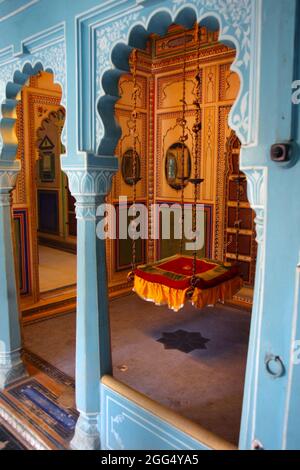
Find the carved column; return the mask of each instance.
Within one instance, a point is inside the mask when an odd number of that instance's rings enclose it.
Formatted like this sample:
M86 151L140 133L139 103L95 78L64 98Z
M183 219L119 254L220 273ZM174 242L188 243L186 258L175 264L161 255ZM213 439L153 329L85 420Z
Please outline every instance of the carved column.
M105 197L110 190L112 176L117 170L118 160L114 157L94 157L92 161L98 165L79 170L63 169L68 174L70 190L76 201L77 231L77 320L76 343L76 404L80 415L77 423L74 437L71 443L73 449L87 450L100 449L99 417L100 411L100 379L103 375L112 373L108 303L108 293L105 248L105 241L98 238L96 234L96 229L98 221L96 214L98 206L105 201Z
M20 321L18 302L18 294L17 290L12 233L11 198L11 192L15 185L17 176L19 172L19 164L17 163L9 167L0 166L0 389L3 389L12 383L26 375L25 367L22 361L21 354L22 345L21 344Z
M253 434L252 420L254 404L253 403L254 397L255 383L257 371L257 340L260 336L260 331L263 313L263 308L265 265L265 215L267 179L267 168L263 167L255 167L249 168L245 167L241 169L247 175L247 186L248 198L252 208L256 214L255 220L256 234L256 239L258 247L253 305L251 326L244 392L243 406L240 433L239 449L244 450L251 449L253 444Z

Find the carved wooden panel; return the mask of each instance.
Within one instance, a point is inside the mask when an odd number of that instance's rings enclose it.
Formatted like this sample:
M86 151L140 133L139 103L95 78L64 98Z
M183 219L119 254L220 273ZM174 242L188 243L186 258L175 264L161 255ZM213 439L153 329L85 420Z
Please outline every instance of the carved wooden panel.
M217 94L218 72L218 66L216 65L209 65L211 66L204 67L203 74L203 102L204 104L215 103L217 100Z
M155 41L155 49L154 49L156 57L168 56L171 54L181 53L184 45L184 38L183 27L176 25L172 25L169 29L168 33L162 38L157 38ZM218 39L218 31L208 31L206 27L201 27L201 46L204 48L206 45L208 47L212 45L217 43ZM193 48L196 46L197 42L194 31L190 31L185 33L186 41L188 48Z
M121 128L121 137L116 148L115 153L119 160L119 169L113 179L112 190L107 199L113 202L116 209L117 221L117 228L119 220L118 218L119 210L118 200L119 196L127 196L129 204L132 200L133 196L133 187L125 182L121 172L122 164L122 158L125 152L132 150L133 144L133 138L130 131L132 123L131 119L132 107L133 81L130 73L121 77L119 83L119 92L120 98L116 104L115 109L115 116ZM148 161L149 149L149 135L151 132L149 114L150 105L148 91L150 87L150 77L139 70L144 68L144 59L147 58L147 53L142 52L143 61L138 60L138 68L137 83L138 87L137 104L138 115L137 124L138 137L136 150L139 156L140 162L141 181L137 183L137 198L139 202L147 203L148 193L148 181L151 176L148 172L150 165ZM107 240L107 264L108 270L109 292L113 294L129 289L130 285L127 281L127 274L130 269L131 249L131 239L126 240ZM146 249L146 242L137 241L139 261L143 262Z
M225 197L226 183L226 143L231 133L231 131L228 125L228 118L231 107L230 105L226 106L221 106L218 111L218 152L216 172L216 185L215 208L215 224L214 247L214 257L219 260L223 260L224 254L224 249L223 245L224 241L225 213L226 195Z
M220 65L220 76L219 99L221 101L234 101L237 95L239 89L240 83L239 78L237 74L230 70L230 63Z
M22 240L25 245L20 248L26 251L27 255L26 260L26 267L25 271L29 273L30 279L28 277L28 289L22 293L30 294L34 303L39 297L38 264L37 241L37 205L36 166L39 156L36 144L37 138L36 133L42 122L51 110L57 110L61 97L61 91L60 86L53 83L53 75L47 72L43 72L34 77L31 77L29 84L22 89L21 100L17 106L17 115L16 130L18 141L18 147L17 156L21 161L21 170L13 197L13 209L15 214L24 209L28 215L28 223L26 235L26 240Z
M26 204L26 186L25 182L26 174L26 164L24 156L24 125L23 108L23 104L21 100L17 106L16 111L17 115L16 128L16 133L18 142L17 157L21 162L21 169L19 173L15 190L13 192L13 204L18 205L22 204Z
M174 108L180 108L180 101L182 97L183 89L183 79L182 72L178 72L180 73L170 74L166 76L159 77L157 80L157 110L163 109ZM186 100L188 105L192 107L195 97L195 79L194 81L195 71L191 70L187 72L186 81Z
M46 115L46 108L48 112L57 110L61 99L60 95L52 95L50 91L24 87L22 95L25 109L24 114L24 152L26 163L26 184L28 184L27 197L27 202L29 209L30 232L31 250L31 270L33 278L32 281L32 294L35 302L39 299L39 280L38 257L38 243L37 232L38 222L36 172L37 161L39 157L38 150L36 145L37 137L36 133Z
M133 83L132 76L129 74L124 75L120 78L119 85L119 92L120 98L117 103L117 107L127 107L132 108L132 103ZM139 90L137 96L137 104L138 108L142 108L144 111L147 107L147 77L140 75L138 75L137 80L137 85Z
M35 88L47 90L49 92L55 92L59 94L61 94L61 89L60 85L54 82L54 77L52 73L43 71L44 72L39 72L35 75L30 77L30 79L29 83L30 87Z
M214 42L213 37L209 39L204 28L202 32L202 41L210 39L211 43L202 48L200 54L201 79L202 83L202 121L201 144L201 175L204 179L201 189L199 203L212 204L214 209L213 230L213 236L210 242L213 256L219 259L223 259L225 204L225 177L224 173L225 165L224 153L226 140L230 133L228 125L228 116L233 102L239 91L239 77L230 71L230 67L233 61L233 56L228 48L227 52L219 48L220 44ZM182 31L178 30L172 30L174 41L170 41L171 35L165 37L163 41L156 40L156 57L153 63L153 68L156 78L157 95L156 106L156 135L153 156L156 166L154 190L158 199L163 200L178 201L180 197L179 192L174 190L166 183L164 173L164 159L167 148L178 139L181 129L176 127L176 118L181 116L181 102L183 87L183 75L182 68L184 49L184 40ZM186 91L188 134L188 144L192 154L194 149L192 128L194 121L194 106L195 90L194 79L196 67L196 53L192 46L192 41L188 40L186 58L188 65L186 83ZM191 201L193 194L191 184L185 188L185 201ZM227 107L221 106L225 100L229 103ZM174 47L176 54L169 52Z
M116 151L119 161L119 170L113 180L112 194L114 199L118 199L119 195L127 196L129 200L132 199L133 192L133 188L125 182L121 172L122 158L125 152L132 148L133 142L132 136L130 132L130 127L131 111L118 108L116 111L116 117L122 130L122 136L118 144ZM145 198L147 194L147 140L148 142L147 133L147 114L140 112L138 118L137 127L138 133L137 152L140 158L141 168L141 180L137 185L137 198Z
M14 231L14 238L13 236L16 261L16 273L21 294L26 295L30 293L31 287L31 274L30 269L31 269L29 261L30 259L29 238L28 227L28 212L26 208L20 209L13 209Z
M256 257L257 248L255 238L255 213L251 208L247 196L247 184L246 180L238 182L237 177L243 176L238 164L239 160L240 146L240 142L232 131L227 141L226 164L225 174L226 172L226 193L225 195L226 205L224 235L224 255L226 260L239 262L242 275L246 285L253 286L254 282Z
M37 173L37 184L38 188L59 189L61 186L61 175L60 154L62 153L61 136L61 131L65 121L65 113L64 109L57 106L55 106L53 111L50 111L47 107L47 112L43 119L40 127L36 131L36 139L35 146L38 157L38 163L36 167ZM53 173L52 178L44 178L41 172L41 164L45 158L47 159L53 158ZM38 110L39 106L34 110L40 118Z
M182 115L183 70L184 34L187 40L186 51L187 69L186 86L188 146L193 157L194 145L192 128L194 123L195 75L197 54L194 30L183 32L181 27L171 26L164 37L152 36L149 42L147 52L139 53L138 70L138 83L140 90L138 101L140 116L139 129L143 171L142 181L138 186L138 198L147 200L148 204L155 202L179 202L181 192L170 187L165 178L165 158L167 149L178 140L181 134L181 129L175 120ZM201 175L205 180L201 188L199 203L205 204L210 207L212 216L207 251L213 257L224 260L225 235L234 229L234 190L226 174L226 142L231 133L228 123L228 118L231 107L238 94L240 85L238 76L230 70L235 54L233 50L218 42L218 32L209 32L206 28L202 28L200 57L202 92ZM122 129L122 136L116 151L120 158L123 149L131 145L128 130L128 119L132 106L132 82L129 74L122 76L119 84L121 98L116 105L116 115ZM243 236L241 240L241 264L247 279L253 279L253 261L249 264L246 258L250 248L253 254L253 221L245 195L240 195L245 207L240 208L243 212ZM112 195L114 199L120 194L131 195L132 188L124 186L119 173L115 179ZM152 262L159 253L159 241L148 240L147 245L148 260ZM110 267L110 283L121 283L121 273L114 273L114 266ZM193 198L193 187L189 184L185 190L185 200L191 202ZM239 153L232 155L232 168L238 172L239 164ZM109 263L112 263L114 248L111 244L108 251Z
M201 171L204 182L201 186L201 199L204 201L210 201L214 200L215 178L215 171L217 159L217 149L216 130L218 125L216 107L208 107L203 109L202 118L202 140L203 144L201 150Z
M171 145L179 141L179 139L182 133L182 128L177 123L177 119L182 117L182 113L179 109L178 111L166 113L161 113L157 115L157 132L155 142L156 169L155 178L156 183L155 188L157 197L161 199L165 199L177 201L180 199L180 191L171 188L168 183L165 176L165 164L166 152ZM188 111L186 115L188 140L187 140L186 144L190 151L193 156L194 146L192 128L194 121L194 111ZM193 190L190 184L185 188L185 199L191 201L193 196ZM192 175L193 173L193 161L192 163Z

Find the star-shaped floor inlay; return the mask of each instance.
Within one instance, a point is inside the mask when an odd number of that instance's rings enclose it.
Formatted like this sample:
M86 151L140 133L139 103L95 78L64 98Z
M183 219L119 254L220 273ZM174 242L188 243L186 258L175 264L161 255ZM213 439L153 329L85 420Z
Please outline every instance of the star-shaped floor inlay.
M207 349L206 344L210 340L202 336L200 332L191 332L183 330L179 330L172 332L163 332L161 338L156 341L163 343L165 349L176 349L185 353L188 353L197 349Z

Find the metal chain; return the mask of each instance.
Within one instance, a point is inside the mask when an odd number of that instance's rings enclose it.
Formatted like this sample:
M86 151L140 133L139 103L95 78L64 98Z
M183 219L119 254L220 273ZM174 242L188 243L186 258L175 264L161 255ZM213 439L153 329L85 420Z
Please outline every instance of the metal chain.
M196 99L194 100L195 110L195 122L193 127L193 131L195 136L194 157L194 170L195 174L194 178L190 180L194 185L193 197L194 196L192 211L192 223L193 231L195 234L194 243L197 239L196 228L197 230L197 202L199 198L199 193L200 185L204 180L200 178L201 148L200 143L202 126L201 115L201 79L200 56L201 35L201 31L198 23L195 24L195 38L197 42L197 66L195 79L196 81ZM192 283L194 283L197 270L197 251L196 246L193 255Z
M137 97L138 93L137 78L137 50L133 49L131 57L132 65L131 69L133 81L133 88L132 99L133 107L131 115L133 124L131 130L132 133L133 151L132 179L133 183L133 214L135 215L136 206L137 190L136 185L137 187L137 140L138 136L137 129L137 121L138 117L137 106ZM136 241L135 237L132 237L132 272L134 272L136 267Z
M185 221L184 216L184 205L185 199L184 201L185 179L185 150L186 148L185 143L188 138L186 131L187 124L186 115L187 102L186 101L186 71L187 67L186 52L186 42L187 44L186 35L186 31L184 34L184 49L183 72L183 92L181 101L182 103L182 118L178 121L182 128L182 132L181 136L179 140L182 143L181 160L181 206L182 214L181 218L182 228L182 234L180 244L180 253L183 254L184 230L184 225Z

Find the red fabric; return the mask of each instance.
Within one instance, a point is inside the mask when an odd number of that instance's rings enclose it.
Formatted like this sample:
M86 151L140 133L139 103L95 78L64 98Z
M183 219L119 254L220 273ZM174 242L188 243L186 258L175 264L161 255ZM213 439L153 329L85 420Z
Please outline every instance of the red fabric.
M186 278L181 280L174 280L170 279L162 274L161 275L157 274L152 275L137 268L134 274L145 280L154 283L165 285L172 288L179 289L185 289L189 287L190 285L190 278Z
M180 289L187 289L191 284L192 272L191 268L193 259L182 256L178 256L161 263L139 267L136 270L134 274L147 281L164 285L171 288ZM197 280L195 286L200 289L205 289L217 286L222 283L239 275L238 267L234 266L230 267L226 267L220 263L209 262L202 259L197 259ZM186 267L189 269L184 269Z
M182 257L156 265L157 268L185 276L191 276L193 272L193 259L181 256ZM203 260L197 259L196 264L196 274L200 274L212 269L216 266L214 263L209 263Z

